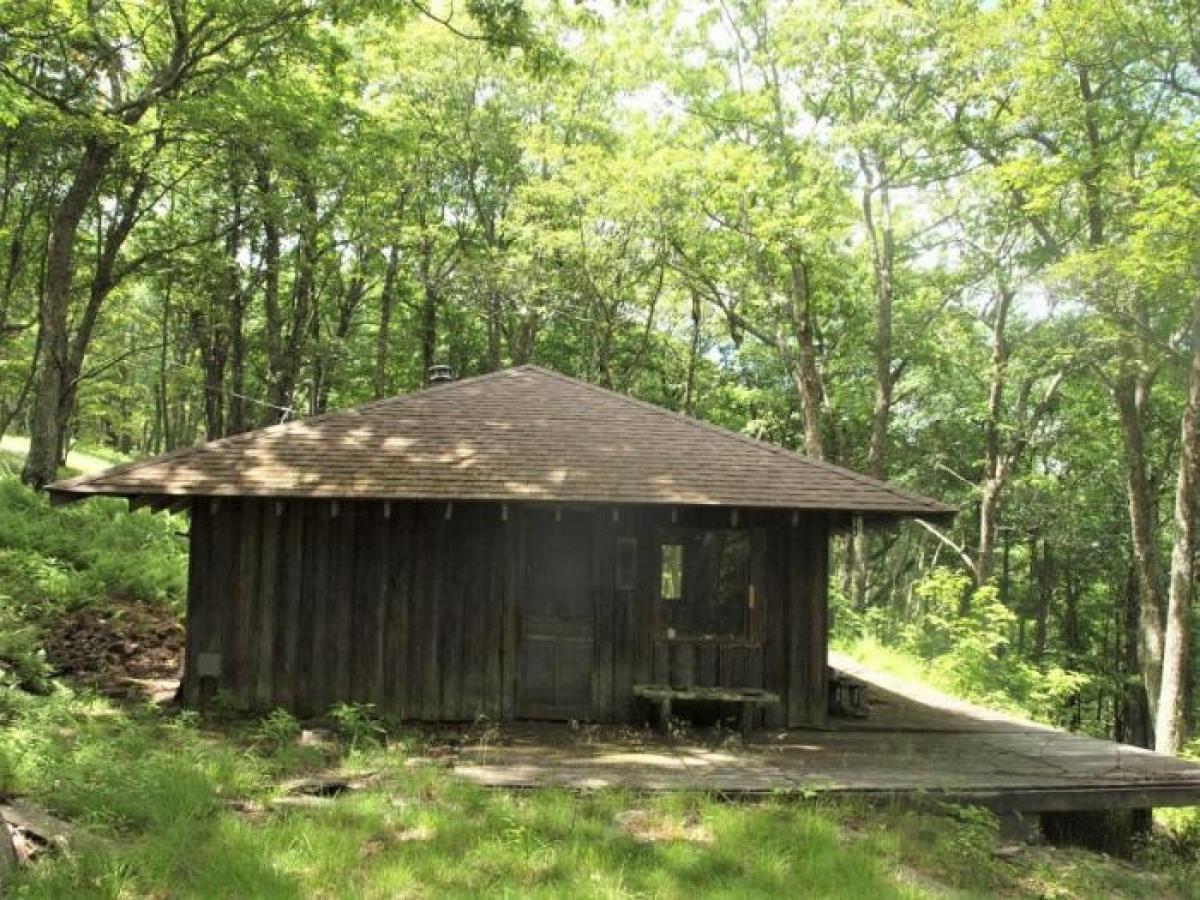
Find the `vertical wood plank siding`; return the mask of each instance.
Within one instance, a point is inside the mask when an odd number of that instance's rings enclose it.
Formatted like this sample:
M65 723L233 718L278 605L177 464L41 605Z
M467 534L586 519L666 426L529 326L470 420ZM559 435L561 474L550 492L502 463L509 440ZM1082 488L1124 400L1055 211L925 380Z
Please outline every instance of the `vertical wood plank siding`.
M303 715L320 715L337 702L373 702L379 711L409 719L470 721L478 716L512 718L518 697L519 609L525 554L521 506L457 503L448 514L444 503L390 503L351 501L311 501L225 499L195 502L192 509L185 695L190 704L223 690L246 708L284 707ZM819 723L825 718L828 530L824 519L809 516L793 526L782 513L744 513L743 524L753 529L751 575L756 600L750 637L726 642L669 640L654 631L659 585L658 534L670 521L666 508L622 508L614 519L612 509L597 507L593 516L591 571L579 574L589 584L595 611L593 718L599 721L643 721L648 713L631 696L634 683L652 681L769 689L782 694L782 708L765 713L771 726ZM614 572L617 538L637 540L633 586L617 585ZM727 527L729 511L703 510L675 514L679 525ZM220 654L221 677L205 685L197 675L199 654Z

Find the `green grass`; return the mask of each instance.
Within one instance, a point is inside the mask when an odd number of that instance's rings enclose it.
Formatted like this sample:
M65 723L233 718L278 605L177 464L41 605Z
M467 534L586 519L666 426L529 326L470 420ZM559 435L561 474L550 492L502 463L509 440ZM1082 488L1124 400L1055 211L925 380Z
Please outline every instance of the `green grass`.
M1173 858L1154 870L1138 869L1083 852L1030 847L1009 862L993 855L999 839L992 818L978 810L920 811L814 798L735 803L704 794L642 795L612 790L590 792L489 790L462 783L441 767L405 765L423 750L420 733L400 730L388 748L340 745L320 750L281 740L278 724L201 722L194 714L170 715L146 708L123 709L67 692L40 699L3 693L4 727L0 734L0 791L23 793L104 842L44 861L21 873L12 894L18 897L580 897L791 897L1186 896L1187 879L1198 874ZM288 776L331 768L374 772L371 786L315 808L232 810L228 800L254 801L265 806ZM641 810L638 836L621 826L621 814Z
M772 802L750 806L725 805L705 796L635 797L624 793L492 792L458 782L441 769L406 767L408 741L386 750L320 752L264 748L249 728L203 729L188 717L174 719L153 712L119 713L99 702L61 697L16 709L0 743L4 790L26 792L53 810L111 840L114 849L93 850L40 865L24 877L16 896L222 896L290 897L325 896L685 896L922 896L889 862L889 849L881 834L865 834L848 841L835 816L817 806ZM269 799L280 777L330 763L377 771L380 785L315 809L292 810L247 817L226 809L226 798ZM619 812L640 808L667 829L686 823L704 833L705 841L639 842L615 824Z

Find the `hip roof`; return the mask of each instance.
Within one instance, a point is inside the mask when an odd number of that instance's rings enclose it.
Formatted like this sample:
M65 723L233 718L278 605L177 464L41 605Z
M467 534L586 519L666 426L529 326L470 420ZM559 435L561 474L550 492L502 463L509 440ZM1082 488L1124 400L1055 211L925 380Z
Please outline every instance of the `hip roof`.
M536 501L565 503L652 504L760 507L941 518L954 513L954 508L883 482L539 367L525 365L319 416L287 422L53 484L48 490L66 498L84 495L238 496L350 499Z

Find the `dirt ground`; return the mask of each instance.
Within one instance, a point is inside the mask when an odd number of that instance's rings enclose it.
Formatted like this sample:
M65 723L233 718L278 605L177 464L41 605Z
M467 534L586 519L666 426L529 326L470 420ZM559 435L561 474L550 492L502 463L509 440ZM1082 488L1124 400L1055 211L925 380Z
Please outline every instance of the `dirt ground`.
M101 608L88 608L62 617L46 637L45 646L48 661L59 675L69 682L96 689L111 697L119 699L147 699L161 702L173 698L177 686L183 655L185 631L175 612L164 606L127 602L112 602Z

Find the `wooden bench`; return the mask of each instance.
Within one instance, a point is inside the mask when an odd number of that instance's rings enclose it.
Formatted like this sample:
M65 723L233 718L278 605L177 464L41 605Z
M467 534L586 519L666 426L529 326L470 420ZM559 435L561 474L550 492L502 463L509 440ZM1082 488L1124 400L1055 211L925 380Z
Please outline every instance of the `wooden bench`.
M743 736L748 738L754 723L754 713L758 708L779 703L781 698L777 694L758 688L702 687L675 687L657 684L640 684L633 687L633 694L658 706L659 727L665 731L669 728L672 712L672 703L677 700L735 704L741 705L739 720Z
M830 669L828 680L828 712L832 715L858 717L866 717L866 683L844 673Z

